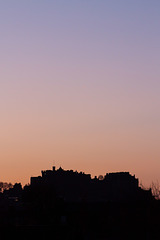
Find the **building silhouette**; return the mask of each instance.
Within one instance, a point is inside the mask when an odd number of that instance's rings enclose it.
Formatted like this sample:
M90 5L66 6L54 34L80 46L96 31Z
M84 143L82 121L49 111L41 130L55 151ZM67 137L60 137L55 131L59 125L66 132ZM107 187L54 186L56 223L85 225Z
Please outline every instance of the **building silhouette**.
M151 190L146 190L142 189L139 185L138 179L133 176L128 172L120 172L108 173L102 178L91 178L91 174L86 174L83 172L79 172L71 170L64 170L60 167L57 171L54 165L52 170L41 171L42 175L37 177L31 177L31 187L35 188L40 187L44 188L46 187L50 187L50 191L54 191L57 197L61 197L65 201L72 201L79 202L83 201L90 202L123 201L151 200L152 198Z
M41 239L43 240L51 238L57 240L61 239L74 240L86 240L84 239L101 240L108 239L112 240L119 239L124 240L133 239L150 240L159 239L160 232L159 228L160 202L152 197L151 191L142 189L139 185L138 179L133 175L128 172L123 172L107 173L103 176L92 178L90 174L69 170L57 169L53 166L52 170L41 171L41 176L31 177L31 183L22 188L21 184L17 183L11 188L0 193L0 230L2 239Z

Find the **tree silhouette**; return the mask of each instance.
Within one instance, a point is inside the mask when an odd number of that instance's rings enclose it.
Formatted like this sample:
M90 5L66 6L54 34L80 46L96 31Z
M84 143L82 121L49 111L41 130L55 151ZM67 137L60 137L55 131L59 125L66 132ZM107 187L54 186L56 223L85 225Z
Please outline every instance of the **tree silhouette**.
M3 192L5 190L9 190L10 188L14 188L13 187L12 183L2 182L0 182L0 192Z
M156 182L152 182L151 184L151 188L152 194L155 198L155 199L160 200L160 185L158 181L158 179Z

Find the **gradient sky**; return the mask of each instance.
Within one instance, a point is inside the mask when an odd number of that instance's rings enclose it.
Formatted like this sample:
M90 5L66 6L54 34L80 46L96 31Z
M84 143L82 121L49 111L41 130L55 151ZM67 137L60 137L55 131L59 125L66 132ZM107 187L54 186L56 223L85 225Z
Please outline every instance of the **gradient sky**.
M6 181L28 183L30 176L39 175L42 169L50 169L52 165L61 166L65 169L71 169L91 173L92 176L114 171L128 171L136 175L144 185L148 185L153 181L160 180L160 0L154 0L61 0L28 0L24 1L18 0L0 1L0 181Z

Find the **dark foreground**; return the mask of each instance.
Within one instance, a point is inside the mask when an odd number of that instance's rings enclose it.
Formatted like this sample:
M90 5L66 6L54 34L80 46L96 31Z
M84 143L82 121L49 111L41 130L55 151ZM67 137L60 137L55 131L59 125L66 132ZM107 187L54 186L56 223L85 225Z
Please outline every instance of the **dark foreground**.
M32 205L17 207L12 207L4 214L1 209L1 222L0 233L1 239L57 239L97 239L101 240L124 239L142 239L149 240L160 239L160 204L158 201L147 203L142 202L132 203L96 203L92 204L80 203L66 203L57 201L54 205L43 206L40 204L36 206L32 203Z
M26 186L22 189L21 184L16 184L11 188L0 193L0 239L33 240L41 239L48 240L48 239L59 240L63 239L68 240L133 240L137 239L144 240L160 240L160 200L156 200L152 195L151 190L145 190L138 186L138 180L127 172L113 173L107 174L101 179L96 178L92 179L90 175L69 170L65 171L60 167L57 171L54 166L52 170L42 171L42 176L34 177L31 178L31 185Z

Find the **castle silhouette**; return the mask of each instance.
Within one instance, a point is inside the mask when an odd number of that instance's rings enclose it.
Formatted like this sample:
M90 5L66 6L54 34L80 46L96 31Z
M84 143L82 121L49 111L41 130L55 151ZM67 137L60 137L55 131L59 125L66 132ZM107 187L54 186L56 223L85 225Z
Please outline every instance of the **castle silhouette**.
M47 186L55 192L56 196L60 197L66 201L78 202L79 201L93 202L120 201L131 201L146 200L144 201L150 200L154 197L152 197L151 189L147 190L142 189L139 185L138 179L133 176L128 172L120 172L108 173L103 177L95 178L91 178L91 174L86 174L83 172L79 172L71 170L64 170L60 167L57 171L54 165L52 170L41 171L42 176L35 177L31 177L31 187L35 188L39 187L43 188Z
M106 175L93 178L88 174L71 170L63 170L61 167L56 170L55 166L50 170L42 171L41 176L31 177L29 185L22 187L20 183L16 183L12 188L7 189L0 193L0 235L2 239L9 239L13 238L21 240L34 239L42 240L51 239L60 240L58 239L77 240L118 240L135 240L133 239L150 240L159 239L160 233L159 227L160 221L159 217L160 213L160 201L155 199L152 195L151 190L144 190L139 185L138 179L133 175L128 172L124 172L106 173Z

